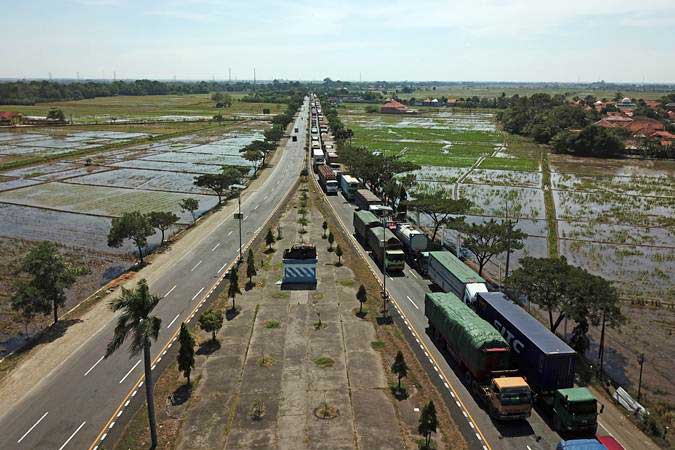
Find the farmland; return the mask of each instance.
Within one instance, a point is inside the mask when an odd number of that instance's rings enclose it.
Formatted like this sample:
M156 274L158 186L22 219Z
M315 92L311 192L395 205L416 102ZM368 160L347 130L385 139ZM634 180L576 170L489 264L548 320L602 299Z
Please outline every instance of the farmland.
M168 231L170 235L193 222L192 215L180 208L180 200L189 197L199 200L198 217L213 208L218 202L215 192L194 186L194 177L200 174L219 172L224 164L249 167L251 163L239 157L239 150L254 140L262 138L262 132L270 126L267 121L245 120L221 125L211 125L182 123L29 128L0 132L0 158L17 158L26 155L47 155L53 160L0 171L0 244L7 247L17 242L17 248L12 253L12 262L1 267L0 275L8 293L11 273L36 238L50 240L59 244L67 258L84 263L96 269L68 297L71 306L130 266L135 246L127 241L119 250L107 247L107 238L111 219L129 211L171 211L180 217L177 224ZM15 337L22 329L21 323L15 324L9 311L8 296L0 299L0 354L13 349L20 340ZM149 239L151 249L159 244L159 233ZM89 149L93 151L73 156L70 152ZM161 139L153 138L168 133L168 137Z
M528 234L523 250L515 252L511 267L524 255L544 257L557 252L571 263L612 280L622 296L629 321L622 331L609 330L610 358L609 369L617 379L636 384L638 367L636 358L647 340L662 353L673 346L672 330L675 325L675 311L672 305L675 297L675 164L671 161L604 160L548 154L548 149L521 137L499 132L492 112L485 110L441 109L421 108L416 115L387 115L365 112L365 105L347 104L339 108L341 120L354 131L353 144L364 146L373 151L386 151L418 164L416 192L446 191L451 195L469 198L475 204L467 217L468 223L503 217L506 197L520 206L518 227ZM654 358L648 382L655 393L666 388L673 366L671 358ZM487 272L497 279L503 275L506 256L502 255L487 266ZM457 242L456 232L445 231L443 238L448 243ZM549 227L554 224L553 239L549 239ZM421 224L428 225L428 221L420 217ZM435 96L444 95L436 90Z

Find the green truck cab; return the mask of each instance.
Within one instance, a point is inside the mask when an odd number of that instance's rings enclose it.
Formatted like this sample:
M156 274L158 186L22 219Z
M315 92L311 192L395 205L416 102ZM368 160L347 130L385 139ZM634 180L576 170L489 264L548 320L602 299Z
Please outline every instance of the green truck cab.
M548 411L552 418L554 430L563 433L595 435L597 430L597 400L587 388L581 387L574 388L560 389L546 395L540 397L541 403Z

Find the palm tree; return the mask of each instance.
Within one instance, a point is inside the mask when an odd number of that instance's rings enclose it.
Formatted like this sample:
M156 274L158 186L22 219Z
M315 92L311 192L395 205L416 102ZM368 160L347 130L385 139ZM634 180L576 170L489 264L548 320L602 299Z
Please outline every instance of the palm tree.
M143 351L146 394L151 440L151 449L157 448L157 436L154 403L153 383L151 371L151 342L157 339L161 324L161 319L150 314L160 300L160 297L151 294L146 279L141 279L138 284L136 289L128 289L122 288L122 295L110 303L113 311L122 311L117 321L112 340L108 344L105 356L107 358L122 346L127 337L131 334L131 342L129 348L130 353L133 357Z

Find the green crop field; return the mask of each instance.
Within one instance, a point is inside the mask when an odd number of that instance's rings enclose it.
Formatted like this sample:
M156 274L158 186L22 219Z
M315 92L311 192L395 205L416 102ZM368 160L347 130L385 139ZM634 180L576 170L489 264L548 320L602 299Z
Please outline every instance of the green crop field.
M590 95L600 99L604 98L611 99L616 95L617 90L595 90L561 86L557 87L476 87L463 86L450 87L441 85L436 87L436 89L431 88L419 89L411 93L399 93L400 98L409 98L413 97L417 99L434 98L439 98L443 96L449 98L463 98L475 96L492 98L499 96L503 93L507 96L517 95L524 96L530 96L537 93L546 93L552 95L560 94L566 95L570 98L575 96L582 97ZM637 90L622 90L621 94L630 98L657 99L671 92L667 91L660 91L648 92Z
M178 120L201 117L211 117L219 113L226 117L233 117L237 115L258 115L263 113L263 109L270 109L271 115L282 112L286 105L265 103L250 103L239 101L243 94L235 94L232 106L218 109L207 94L186 95L130 96L100 97L86 100L42 103L30 106L12 105L1 106L3 110L20 112L26 115L33 115L44 116L51 108L58 108L63 110L67 118L76 122L89 123L100 121L108 121L114 118L119 120L152 119L164 118Z

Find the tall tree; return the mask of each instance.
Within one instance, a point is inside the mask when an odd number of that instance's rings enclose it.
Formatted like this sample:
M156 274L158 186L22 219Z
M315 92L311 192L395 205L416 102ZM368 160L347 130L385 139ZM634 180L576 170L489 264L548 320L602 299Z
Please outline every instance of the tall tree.
M356 296L356 297L360 304L359 313L362 314L363 312L362 307L363 309L363 304L367 302L367 292L365 287L362 283L358 289Z
M109 342L104 357L108 357L121 347L125 340L131 335L131 343L128 349L133 357L143 351L147 408L151 439L151 448L157 448L157 436L154 403L153 383L151 369L151 342L157 340L161 325L161 319L151 314L161 297L151 294L146 279L141 279L135 289L122 288L121 296L111 302L111 307L114 312L121 311L117 321L112 340Z
M196 218L195 212L199 209L199 201L194 198L185 198L181 200L180 205L182 211L189 211L193 219L193 223L195 222Z
M223 316L222 312L213 309L209 309L202 314L199 319L200 328L204 331L212 334L212 341L215 342L217 341L216 334L218 330L222 327L223 323Z
M196 177L194 183L197 187L207 188L213 191L218 197L218 205L222 204L222 198L225 192L234 184L240 184L243 177L249 169L238 166L223 166L220 173L210 174L203 174Z
M526 236L520 229L510 229L510 225L506 222L499 223L492 219L488 221L478 224L474 223L466 224L461 228L465 235L464 242L464 247L474 254L479 265L479 274L481 275L486 264L495 256L507 251L509 247L509 241L511 249L519 249L523 247L522 241Z
M329 251L332 251L333 247L333 243L335 242L335 238L332 232L332 231L328 233Z
M262 164L258 164L264 159L264 153L261 151L254 148L245 148L242 153L242 157L253 164L254 176L256 175L258 171Z
M273 235L272 229L269 229L267 233L265 238L265 242L268 247L269 250L272 250L272 245L274 244L275 240L274 233Z
M178 355L177 354L178 369L187 380L187 385L190 386L191 382L190 378L191 372L195 365L195 340L184 321L181 325L179 336L179 343L180 345Z
M56 244L48 241L43 241L31 248L22 262L21 269L25 277L20 276L12 303L16 310L21 311L25 319L31 318L36 313L46 314L53 313L54 323L58 322L58 309L65 304L66 298L65 291L74 284L78 276L88 273L87 267L80 267L69 264L59 252Z
M432 242L434 240L438 231L441 226L448 226L451 228L458 228L464 223L464 217L460 215L467 213L472 206L472 202L467 199L462 198L456 200L450 197L447 192L440 190L427 194L418 194L415 199L407 202L408 207L421 213L427 215L433 224Z
M147 243L147 238L154 233L154 229L146 215L138 211L124 212L121 217L116 217L112 219L112 225L108 235L108 246L117 248L121 246L125 239L129 239L133 241L137 247L139 255L140 263L143 264L143 250Z
M397 391L400 392L401 390L401 379L407 377L408 369L404 356L400 350L399 350L396 355L395 359L391 367L391 372L398 376L398 384Z
M252 277L257 275L257 271L256 269L254 255L253 251L249 248L247 260L247 276L249 279L249 284L252 284Z
M567 285L570 281L569 276L571 269L564 257L556 258L543 258L525 257L520 260L520 267L514 271L505 281L507 286L522 294L526 295L529 301L541 307L547 311L549 318L549 327L554 333L565 315L561 312L555 322L553 316L556 311L562 311L567 299Z
M235 300L237 294L242 294L239 286L238 273L235 266L230 270L229 277L228 295L232 300L233 304L232 307L233 312L236 309Z
M328 229L328 225L327 221L324 220L322 224L323 234L322 233L322 238L326 239L326 233Z
M148 213L148 219L152 227L161 230L161 245L163 245L165 240L165 231L167 230L178 221L179 217L171 211L163 211L161 212L155 211Z
M438 425L435 407L433 401L429 401L429 403L423 406L419 420L418 431L425 439L424 449L430 449L431 434L437 431L437 427Z
M338 244L335 250L335 254L338 258L338 265L341 265L341 258L343 254L343 251L340 245Z

